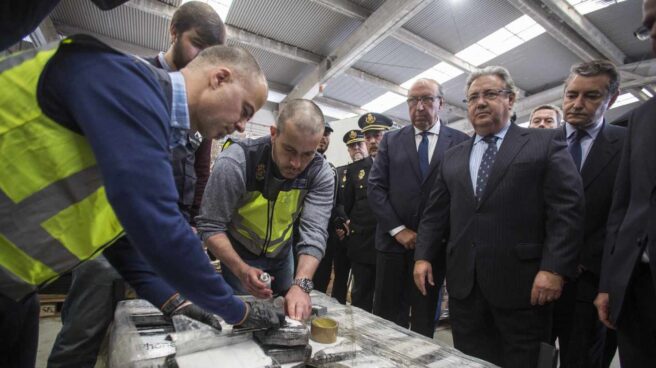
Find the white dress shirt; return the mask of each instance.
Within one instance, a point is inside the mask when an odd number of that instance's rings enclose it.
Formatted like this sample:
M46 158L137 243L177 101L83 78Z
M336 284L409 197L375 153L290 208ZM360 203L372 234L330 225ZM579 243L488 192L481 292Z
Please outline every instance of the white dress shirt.
M430 164L437 144L441 123L438 117L438 121L427 131L429 133L427 137L429 142L428 149L428 160ZM423 131L415 127L414 128L416 148L418 150L422 138L421 134ZM401 225L387 232L393 237L407 227Z

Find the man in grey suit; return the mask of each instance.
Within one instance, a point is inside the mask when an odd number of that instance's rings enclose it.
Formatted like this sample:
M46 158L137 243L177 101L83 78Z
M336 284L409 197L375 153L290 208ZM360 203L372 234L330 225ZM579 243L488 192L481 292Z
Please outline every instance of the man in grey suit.
M422 294L434 282L431 262L446 258L446 276L449 292L450 316L455 347L463 352L505 367L536 367L541 342L549 340L552 318L552 303L559 298L565 280L575 277L578 253L582 239L580 230L583 225L583 193L581 180L558 130L524 129L509 122L515 98L515 86L507 70L501 67L487 67L471 74L467 81L466 96L469 118L477 135L446 152L419 227L415 253L414 280Z
M656 99L652 98L631 113L628 119L628 131L619 166L611 210L609 217L601 271L600 292L595 300L600 320L610 328L617 328L617 339L621 365L625 367L652 367L656 359L656 190L656 126L654 122L656 115ZM639 39L652 39L652 48L656 54L656 0L645 0L643 10L643 25L635 32Z
M601 263L606 232L606 226L613 196L615 180L625 135L625 128L607 124L604 120L604 114L613 104L619 93L620 78L617 70L611 62L604 60L594 60L573 66L565 84L563 103L566 123L562 129L575 164L579 169L583 182L586 208L585 223L583 228L584 238L578 263L578 274L576 279L566 284L560 299L555 303L552 342L558 338L561 351L560 358L562 368L587 367L609 367L616 350L615 333L607 329L598 319L596 309L592 303L598 291Z
M413 255L415 246L416 231L442 156L447 149L467 139L467 135L446 126L441 122L438 115L443 103L443 96L440 85L432 79L419 79L410 88L408 94L409 113L412 125L385 134L378 148L378 153L370 172L367 193L369 204L377 219L375 243L376 251L376 277L373 310L375 314L405 327L410 323L412 330L429 337L433 336L438 287L431 287L427 295L420 295L412 282ZM409 322L409 309L413 310Z

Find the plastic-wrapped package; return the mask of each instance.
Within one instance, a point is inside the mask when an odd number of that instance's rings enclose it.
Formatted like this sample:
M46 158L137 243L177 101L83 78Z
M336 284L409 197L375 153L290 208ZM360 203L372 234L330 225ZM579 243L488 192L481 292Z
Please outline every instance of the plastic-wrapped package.
M282 342L283 347L274 348L267 344L264 349L254 342L253 334L233 333L231 326L227 325L220 332L184 316L174 317L173 324L166 320L156 308L142 300L121 302L117 309L110 339L109 367L167 367L166 357L175 354L175 360L180 368L189 367L199 368L220 366L241 367L277 367L279 362L283 367L317 366L323 367L396 367L459 368L486 368L494 365L466 355L450 347L444 346L423 336L357 308L340 304L335 300L319 292L311 292L312 303L326 308L326 316L338 322L339 326L336 343L330 344L321 344L309 339L312 355L309 360L305 354L310 350L302 343L307 336L295 330L293 334L300 348L290 347L291 341ZM284 330L267 334L276 341L285 336ZM306 361L300 364L283 362L297 361L304 357ZM271 357L264 353L271 349ZM179 348L176 354L176 342Z

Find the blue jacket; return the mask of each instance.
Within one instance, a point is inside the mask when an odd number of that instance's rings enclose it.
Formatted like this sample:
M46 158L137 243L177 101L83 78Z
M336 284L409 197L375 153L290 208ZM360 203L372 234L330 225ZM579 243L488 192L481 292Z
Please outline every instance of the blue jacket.
M232 290L211 266L199 240L181 214L177 204L178 198L169 157L170 110L162 88L147 65L121 53L90 47L79 47L60 52L54 57L41 75L38 94L39 103L45 114L57 122L83 134L91 145L103 176L107 195L133 246L126 242L113 245L104 252L106 256L128 282L134 285L140 295L160 307L177 289L183 295L205 309L222 317L229 323L236 323L245 315L244 303L234 296Z

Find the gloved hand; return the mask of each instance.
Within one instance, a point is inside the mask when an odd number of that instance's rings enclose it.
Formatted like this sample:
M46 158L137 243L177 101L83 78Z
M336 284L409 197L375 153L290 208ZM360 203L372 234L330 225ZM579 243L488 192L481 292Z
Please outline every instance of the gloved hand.
M264 329L280 327L284 321L285 318L283 313L278 313L271 302L261 301L253 301L251 302L246 302L247 308L247 314L243 322L235 327L241 329Z
M171 317L178 315L183 315L195 320L215 328L221 332L222 328L219 319L213 314L208 312L194 304L190 304L183 306L176 310L171 314Z

